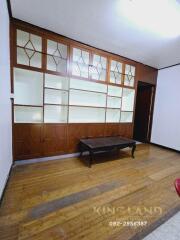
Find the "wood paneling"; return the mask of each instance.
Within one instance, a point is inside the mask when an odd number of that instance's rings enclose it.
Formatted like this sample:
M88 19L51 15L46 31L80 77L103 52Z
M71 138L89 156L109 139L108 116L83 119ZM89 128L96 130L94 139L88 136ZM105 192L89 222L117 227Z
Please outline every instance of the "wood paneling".
M122 123L118 124L114 123L106 124L101 123L95 124L80 123L70 124L27 124L16 123L14 126L14 160L29 159L39 157L52 156L76 152L78 152L79 139L84 138L98 137L109 136L121 136L129 138L132 138L133 132L133 125L130 123Z
M105 125L107 125L102 123L98 123L96 124L87 124L88 131L88 135L89 139L91 137L103 137L104 135Z
M43 156L47 156L58 155L63 154L67 152L67 124L43 124Z
M42 125L40 124L14 124L14 157L15 161L17 158L18 160L23 159L33 158L37 157L41 157L43 153L42 152Z
M180 176L180 157L178 153L149 145L138 144L134 159L130 157L129 149L120 151L118 155L113 153L95 157L95 163L91 169L86 167L83 161L77 158L17 166L13 168L2 203L0 211L0 239L5 240L87 240L117 240L144 239L144 236L165 221L180 209L180 201L173 185L174 180ZM127 226L127 222L137 222L139 221L148 223L140 227L133 227ZM108 225L112 221L117 221L122 222L125 226L120 225L115 227ZM101 160L101 164L97 164Z
M154 68L141 64L138 64L137 71L137 77L138 81L140 81L156 85L157 80L157 76L158 70Z
M103 135L108 136L118 136L119 134L119 125L121 124L111 123L107 123L105 127L105 134Z
M127 138L132 138L133 136L133 124L129 123L123 123L125 124L120 124L119 127L119 135Z
M81 138L87 138L88 136L88 131L87 124L68 124L68 135L67 139L68 143L68 152L70 153L74 152L78 152L78 146L80 137Z

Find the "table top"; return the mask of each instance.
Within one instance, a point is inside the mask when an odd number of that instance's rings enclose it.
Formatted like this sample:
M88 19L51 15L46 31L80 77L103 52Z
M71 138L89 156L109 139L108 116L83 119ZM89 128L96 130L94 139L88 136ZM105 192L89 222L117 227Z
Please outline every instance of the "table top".
M80 139L80 142L84 144L90 148L93 149L104 147L119 146L128 144L132 145L130 144L136 144L136 141L131 139L124 138L119 136L115 136L117 137L104 137L94 138L84 139Z

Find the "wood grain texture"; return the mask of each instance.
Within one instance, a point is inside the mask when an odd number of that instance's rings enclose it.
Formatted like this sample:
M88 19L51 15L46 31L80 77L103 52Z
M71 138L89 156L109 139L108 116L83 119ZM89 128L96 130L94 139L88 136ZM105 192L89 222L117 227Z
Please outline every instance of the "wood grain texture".
M96 239L101 240L117 240L142 239L144 235L156 227L165 220L180 209L180 202L173 185L175 178L180 177L180 157L178 153L149 145L137 145L136 157L133 161L128 150L119 151L119 155L111 153L107 154L100 154L95 157L95 163L91 169L87 168L81 160L77 158L25 165L16 166L13 170L2 203L0 211L0 239L7 240L42 240L46 239L55 240L63 239L72 240L77 239L92 240ZM147 221L147 225L143 227L122 227L124 226L113 227L109 226L109 221ZM161 212L151 210L155 208L161 209ZM138 207L140 211L135 211ZM149 210L144 212L144 208Z
M158 72L157 69L141 64L138 64L137 71L137 75L138 81L144 82L156 85L157 80L157 76Z

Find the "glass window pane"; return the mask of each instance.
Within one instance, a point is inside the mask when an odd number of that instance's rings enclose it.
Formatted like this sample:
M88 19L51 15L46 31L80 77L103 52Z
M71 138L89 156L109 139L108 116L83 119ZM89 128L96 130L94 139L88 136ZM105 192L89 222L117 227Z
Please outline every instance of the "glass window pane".
M132 89L123 88L122 104L122 111L133 111L134 105L134 101L135 91L136 90Z
M77 62L73 62L72 65L72 75L76 76L85 77L83 78L88 78L89 74L89 66L87 65L82 64Z
M134 77L135 75L135 67L130 65L126 64L125 69L125 75L126 73L124 81L124 85L128 86L132 86L133 88L135 79Z
M131 123L133 120L133 112L121 112L121 122L127 122Z
M29 39L29 33L19 30L17 30L17 45L22 47L26 47L24 46L28 43Z
M49 89L45 89L45 103L48 104L58 104L67 105L68 103L68 92L66 91L57 90Z
M30 38L34 48L35 48L36 51L42 52L42 38L36 35L32 34L30 34Z
M47 41L47 54L50 54L48 55L47 56L47 69L53 71L61 72L62 73L66 73L67 71L67 45L62 44L54 41L48 40Z
M51 56L47 55L47 70L54 71L56 71L56 64L54 58Z
M112 72L111 70L110 75L110 82L112 83L121 84L122 82L122 77L123 75L119 73L115 72Z
M88 78L89 74L89 53L86 51L80 50L82 49L73 48L73 56L72 71L72 75Z
M135 76L135 67L130 65L126 64L125 69L125 74Z
M70 82L70 88L80 89L84 90L95 91L105 93L107 92L107 86L108 85L99 83L87 81L76 79L72 79L71 77Z
M38 53L42 51L42 38L39 36L29 33L19 30L17 30L17 45L23 47L21 48L17 47L17 63L34 67L41 68L42 66L42 60L41 53Z
M107 107L112 108L121 108L121 98L112 97L108 96L107 99Z
M69 80L67 77L65 77L49 74L45 74L45 87L60 89L68 90Z
M17 62L18 64L29 65L29 59L24 49L23 48L19 48L18 46L17 51Z
M91 68L91 78L96 80L105 81L106 79L106 70L107 60L106 58L96 54L94 54L93 57L93 66Z
M134 76L129 75L125 75L124 84L125 86L129 86L133 87L134 86L134 82L135 80Z
M70 90L70 97L69 104L72 105L88 106L105 107L106 105L106 95L102 93L98 93L82 91L78 90Z
M123 88L119 87L108 85L108 95L110 96L121 97L122 95L122 89Z
M65 123L67 122L67 118L68 108L65 106L57 106L49 105L45 105L44 108L44 122L49 123Z
M43 73L27 70L15 68L14 71L14 104L31 105L43 105Z
M107 109L106 114L106 122L120 122L120 110L116 109Z
M67 59L67 45L65 45L61 43L56 42L51 40L47 40L47 53L54 56L58 56L56 57Z
M79 107L74 107L70 106L69 109L69 122L72 123L86 123L90 122L91 123L96 122L96 123L100 122L101 123L105 122L105 109L97 108Z
M40 68L42 67L42 57L41 53L35 52L31 59L30 60L30 66Z
M19 106L15 106L14 109L14 121L17 123L39 123L43 122L43 108L41 107L29 107Z
M47 70L55 71L63 73L66 73L67 69L67 60L56 56L53 56L47 55Z
M121 84L122 82L122 68L123 64L120 62L113 60L111 60L110 71L110 82L118 84Z

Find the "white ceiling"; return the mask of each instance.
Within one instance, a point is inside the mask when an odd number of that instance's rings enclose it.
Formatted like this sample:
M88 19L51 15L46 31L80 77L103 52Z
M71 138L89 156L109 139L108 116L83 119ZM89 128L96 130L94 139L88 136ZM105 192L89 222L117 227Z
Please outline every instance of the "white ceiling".
M47 0L11 0L12 13L13 17L17 18L30 23L82 42L98 48L112 52L131 59L135 60L153 67L160 68L180 63L180 35L177 37L171 38L159 35L156 33L141 27L139 27L125 17L122 13L120 5L124 0ZM159 10L159 17L161 17L163 6ZM167 26L167 30L170 30L172 26ZM154 16L154 12L152 10L152 20ZM126 1L137 1L135 0L125 0ZM171 19L171 15L166 17ZM138 13L141 16L142 11Z

